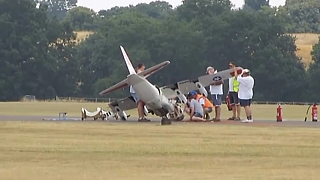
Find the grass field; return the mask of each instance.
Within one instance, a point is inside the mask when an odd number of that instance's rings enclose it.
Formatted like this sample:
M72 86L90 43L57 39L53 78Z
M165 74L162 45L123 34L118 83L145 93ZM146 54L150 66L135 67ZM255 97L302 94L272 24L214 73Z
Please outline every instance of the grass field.
M103 180L107 179L114 180L156 180L171 179L192 180L205 179L230 180L234 179L241 180L265 180L274 179L307 180L319 179L320 151L320 131L316 128L288 128L215 125L193 124L182 124L170 126L163 126L146 123L138 124L113 124L98 122L94 123L60 122L10 122L0 121L0 170L1 180L59 180Z
M81 108L83 107L92 112L96 110L97 107L101 107L105 110L109 110L107 103L91 103L69 102L7 102L9 103L0 102L0 115L20 115L51 116L58 116L58 112L67 112L69 116L74 116L81 117ZM275 120L276 116L276 111L277 105L252 105L253 117L254 119L271 120ZM305 115L306 110L308 106L288 105L283 105L283 118L290 120L303 120ZM222 105L222 118L226 119L233 114L227 110L226 105ZM136 109L126 112L133 117L137 117ZM242 118L245 118L244 110L242 110ZM212 117L215 114L211 113ZM310 114L309 117L310 120Z

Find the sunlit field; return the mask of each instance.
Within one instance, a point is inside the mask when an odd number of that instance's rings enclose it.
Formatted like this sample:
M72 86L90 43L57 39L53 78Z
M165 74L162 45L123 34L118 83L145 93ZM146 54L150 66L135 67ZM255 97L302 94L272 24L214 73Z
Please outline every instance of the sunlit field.
M296 41L296 45L298 49L299 50L295 53L300 57L301 57L303 62L307 65L312 61L311 52L314 44L318 43L318 38L319 34L305 33L299 33L297 34L293 34L291 35L296 36L297 40Z
M228 180L234 179L245 180L251 179L262 180L276 179L307 180L319 179L320 152L320 132L317 128L256 127L250 126L206 125L202 123L196 124L178 124L170 126L163 126L147 123L120 123L88 122L62 122L44 121L36 122L0 121L0 170L1 180L55 180L59 179L66 180L86 180L90 179L99 180L111 179L116 180L150 180L177 179L182 180L211 179Z

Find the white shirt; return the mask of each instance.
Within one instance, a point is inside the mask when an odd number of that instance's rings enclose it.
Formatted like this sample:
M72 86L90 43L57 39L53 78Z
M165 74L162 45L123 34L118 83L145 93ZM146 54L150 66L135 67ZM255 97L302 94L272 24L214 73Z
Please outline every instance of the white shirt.
M130 87L130 90L129 90L131 94L134 94L135 92L133 88L132 89L132 84ZM143 71L141 71L141 70L137 70L137 74Z
M240 74L237 78L238 83L239 81L239 85L238 98L241 99L252 99L253 95L254 80L252 76L243 77L242 78Z
M223 84L219 85L210 85L210 93L213 94L217 94L222 95L223 93ZM216 71L213 73L215 74L218 72Z
M230 79L229 77L229 92L234 92L233 78L232 76Z
M132 88L132 84L130 87L130 93L133 94L135 93L134 89Z
M203 97L202 96L199 100L199 103L203 106L205 103L205 101Z

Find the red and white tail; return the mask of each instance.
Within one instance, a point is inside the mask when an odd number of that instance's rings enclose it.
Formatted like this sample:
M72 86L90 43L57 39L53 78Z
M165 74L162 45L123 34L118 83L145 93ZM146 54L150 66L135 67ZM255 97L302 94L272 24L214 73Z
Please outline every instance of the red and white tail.
M136 72L127 54L125 50L121 45L120 47L121 51L125 61L127 67L130 74L136 74Z
M159 64L145 70L137 74L146 78L158 71L169 64L170 64L170 61L166 61ZM104 90L99 93L100 95L104 95L119 89L127 87L129 84L127 83L127 79L125 79L120 82ZM136 74L136 72L125 50L121 45L120 48L123 56L130 75L132 74Z

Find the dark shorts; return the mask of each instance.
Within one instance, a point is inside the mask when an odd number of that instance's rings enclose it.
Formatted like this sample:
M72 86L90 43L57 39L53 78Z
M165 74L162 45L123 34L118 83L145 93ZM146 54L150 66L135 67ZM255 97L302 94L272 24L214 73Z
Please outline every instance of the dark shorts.
M235 105L239 105L240 101L239 103L238 93L236 92L229 92L230 104L232 105L237 104Z
M205 87L205 88L208 93L209 91L207 99L211 101L212 103L212 100L210 94L210 86L209 86Z
M240 105L241 107L250 106L251 104L251 99L239 99L240 101Z
M193 116L202 118L203 116L203 115L197 112L195 112Z
M222 95L218 94L211 94L212 104L213 102L214 106L218 107L219 106L222 104Z

